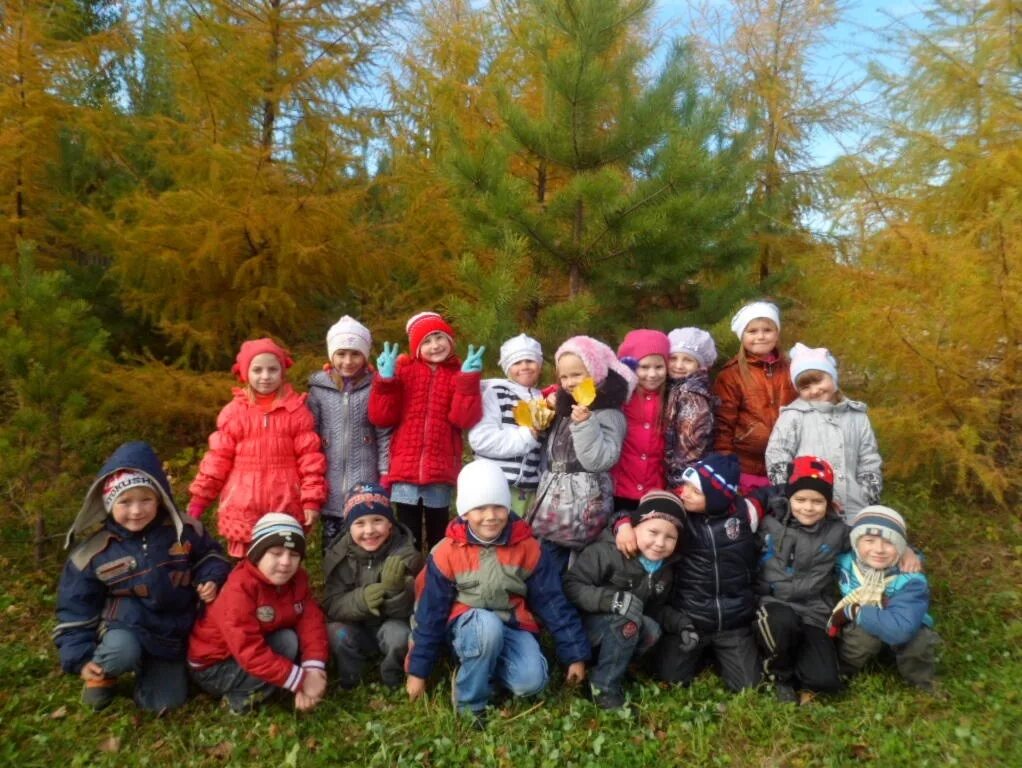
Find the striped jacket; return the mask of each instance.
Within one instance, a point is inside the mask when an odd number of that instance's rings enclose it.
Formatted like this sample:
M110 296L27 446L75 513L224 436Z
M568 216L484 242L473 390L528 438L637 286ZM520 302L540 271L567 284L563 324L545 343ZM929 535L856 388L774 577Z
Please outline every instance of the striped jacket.
M499 465L510 485L529 490L535 489L539 482L542 443L534 438L529 428L520 426L515 421L513 411L518 402L542 398L542 393L538 390L522 386L508 379L489 379L482 383L483 418L468 432L468 439L476 457L490 460Z

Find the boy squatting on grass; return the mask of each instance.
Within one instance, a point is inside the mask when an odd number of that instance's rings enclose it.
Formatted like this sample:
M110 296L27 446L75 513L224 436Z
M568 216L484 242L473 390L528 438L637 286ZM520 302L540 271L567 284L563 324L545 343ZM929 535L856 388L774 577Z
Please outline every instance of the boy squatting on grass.
M460 664L454 686L455 706L481 727L492 692L491 680L517 696L535 695L545 687L548 677L546 660L537 641L538 617L554 638L558 659L567 666L567 682L577 683L582 681L591 649L577 611L564 596L558 565L541 549L528 524L509 511L511 500L506 478L498 465L481 459L465 465L458 477L456 504L459 518L449 523L446 536L431 553L416 583L417 598L406 686L410 699L421 697L435 663L450 643Z
M299 566L307 548L303 528L295 518L285 513L267 513L253 527L246 557L233 569L218 599L194 625L188 648L188 659L192 678L206 693L223 698L232 712L242 714L278 690L285 689L293 693L296 710L310 711L322 700L326 690L327 637L324 617L309 588L307 573Z
M64 567L57 595L57 625L53 633L64 671L81 675L84 681L83 702L97 711L112 703L118 677L132 671L135 676L134 701L139 708L156 711L184 705L189 689L184 655L199 601L210 603L225 580L231 567L221 547L196 520L181 515L174 503L169 483L154 450L145 442L131 442L121 445L107 460L88 491L66 541L79 540Z

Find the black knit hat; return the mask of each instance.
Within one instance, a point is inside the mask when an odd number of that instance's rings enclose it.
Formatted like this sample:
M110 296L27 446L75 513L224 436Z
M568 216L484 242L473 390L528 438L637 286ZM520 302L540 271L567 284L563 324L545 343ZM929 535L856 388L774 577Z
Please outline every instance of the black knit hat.
M267 513L260 518L253 528L251 541L246 556L253 564L257 566L264 553L272 547L282 546L296 551L303 559L306 551L306 541L303 529L297 519L290 515L282 513Z
M686 514L685 510L679 498L674 494L665 490L654 490L646 493L640 500L638 507L630 514L630 520L633 527L637 526L644 521L652 519L663 519L673 524L680 532Z

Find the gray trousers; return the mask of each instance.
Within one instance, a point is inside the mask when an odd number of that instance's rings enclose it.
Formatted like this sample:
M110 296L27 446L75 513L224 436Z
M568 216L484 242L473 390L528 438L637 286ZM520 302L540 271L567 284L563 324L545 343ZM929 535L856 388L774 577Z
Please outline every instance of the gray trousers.
M106 677L116 677L133 672L135 676L134 701L138 707L145 710L157 711L179 707L185 703L188 693L188 680L185 660L166 660L147 654L133 632L123 629L110 629L105 632L92 658L104 671Z
M201 670L191 669L192 678L200 688L211 695L225 698L231 710L237 713L245 712L280 689L267 681L249 674L233 657ZM267 636L266 642L274 652L291 660L297 660L300 648L297 633L290 629L281 629Z
M848 624L842 631L839 646L839 657L842 664L857 671L886 648L890 648L893 653L898 671L905 680L914 685L926 688L932 684L935 678L936 652L940 639L936 632L923 626L907 644L896 646L889 646L881 640L860 627Z
M404 663L407 654L410 632L409 621L399 619L386 619L376 628L357 623L329 622L327 627L330 646L340 684L344 687L353 687L359 684L366 662L381 655L380 672L382 682L389 687L400 687L405 680Z

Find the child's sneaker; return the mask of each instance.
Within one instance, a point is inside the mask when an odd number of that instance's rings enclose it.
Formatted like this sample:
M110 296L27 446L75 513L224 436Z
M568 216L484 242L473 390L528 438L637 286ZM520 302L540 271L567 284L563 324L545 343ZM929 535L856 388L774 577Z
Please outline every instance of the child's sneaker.
M617 709L623 707L625 703L625 695L620 691L602 690L590 684L590 691L592 700L600 709Z
M786 704L799 704L799 697L795 689L790 683L779 681L775 683L775 694L778 702Z
M101 680L90 680L85 682L82 693L82 699L83 703L94 711L98 712L105 708L113 701L115 694L116 678L105 678Z

